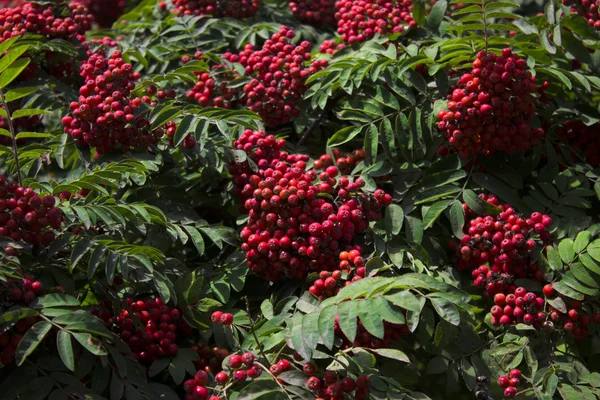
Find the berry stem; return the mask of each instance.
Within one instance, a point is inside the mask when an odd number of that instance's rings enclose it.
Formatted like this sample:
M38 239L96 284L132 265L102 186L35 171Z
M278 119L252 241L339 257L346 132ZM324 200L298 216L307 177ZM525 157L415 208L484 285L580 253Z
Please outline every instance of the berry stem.
M17 172L17 177L19 186L22 186L22 178L19 158L18 153L16 133L14 127L10 111L7 104L3 90L0 89L0 102L6 113L6 118L11 136L12 141L12 145L13 155Z
M264 352L263 346L258 337L256 333L255 326L251 316L250 309L250 305L249 301L248 296L244 296L243 298L245 302L246 306L246 310L250 323L250 330L256 342L261 356L267 364L269 361Z

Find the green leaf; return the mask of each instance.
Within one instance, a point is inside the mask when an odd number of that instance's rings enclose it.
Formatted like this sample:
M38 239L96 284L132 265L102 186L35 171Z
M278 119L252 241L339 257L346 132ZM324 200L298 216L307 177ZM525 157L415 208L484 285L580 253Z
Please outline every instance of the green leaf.
M361 132L362 128L353 126L349 126L344 128L343 128L338 131L329 139L328 143L328 147L336 147L346 143L350 141L354 138Z
M38 346L52 327L52 323L45 321L39 321L28 330L23 337L16 350L15 359L17 366L21 366L25 360Z
M322 310L319 317L318 322L319 331L322 343L329 349L332 349L335 337L334 326L334 319L338 312L337 305L329 305Z
M46 110L40 109L18 109L12 114L12 118L15 119L39 115L51 115L52 113Z
M576 279L586 285L596 289L600 288L600 284L596 280L600 278L600 276L594 276L584 267L582 263L573 263L569 269L570 271Z
M423 219L423 225L424 223L423 229L426 230L432 226L439 217L453 201L451 200L446 200L435 203L427 210Z
M379 138L379 133L376 126L372 123L367 130L365 136L364 140L365 160L365 165L372 165L377 157Z
M53 293L37 298L33 305L34 307L39 308L64 307L76 307L80 306L80 302L76 298L66 294L62 293Z
M554 282L553 286L557 292L563 295L573 299L576 300L584 300L585 296L581 293L574 290L562 282Z
M499 214L502 210L500 208L485 201L476 195L472 190L466 189L463 193L463 199L469 208L479 214L490 215L495 215Z
M413 18L419 26L423 26L425 21L425 0L417 0L413 1L413 6L412 10L413 14Z
M564 239L559 243L558 247L558 251L563 262L567 264L571 262L574 258L575 254L573 246L574 245L573 240L566 238L568 239Z
M205 248L204 240L200 232L195 228L191 226L183 226L183 228L188 234L193 243L197 250L199 255L201 256L204 254Z
M457 308L449 301L447 299L436 297L435 298L433 294L428 296L435 310L439 316L451 324L457 326L460 324L460 314Z
M397 292L397 293L385 296L385 299L397 306L402 308L406 310L412 311L416 313L420 313L425 303L425 298L421 298L419 299L408 290Z
M64 330L60 330L57 335L57 346L60 358L69 370L74 371L75 369L75 363L73 351L70 334Z
M358 316L365 329L371 334L376 337L380 339L384 339L384 328L383 321L377 313L373 312L374 304L373 300L367 299L358 303Z
M384 297L378 297L373 300L373 310L378 313L381 319L388 322L395 324L405 324L405 319L404 314L399 309L395 309Z
M75 268L78 263L86 253L90 250L92 243L88 238L78 240L71 254L70 265L71 272Z
M179 108L171 106L167 106L162 109L155 115L151 115L150 120L151 126L151 130L154 130L162 126L171 120L177 117L181 112Z
M187 115L177 124L177 128L173 138L174 147L178 147L185 139L190 133L194 133L199 121L195 116L191 115Z
M302 326L301 331L303 340L306 345L313 352L317 347L320 335L319 334L319 328L318 324L320 315L319 313L312 313L305 315L302 319Z
M351 343L355 340L357 331L357 313L358 315L357 305L355 301L346 301L338 306L338 319L339 325L342 331Z
M411 216L406 216L407 225L406 232L406 238L409 243L414 243L421 244L423 237L424 230L423 228L422 221L418 218Z
M573 245L573 250L575 253L579 253L583 251L588 245L590 242L592 237L591 232L587 231L581 231L577 236Z
M258 380L250 384L241 390L238 395L236 400L287 400L288 398L287 394L283 392L277 383L270 379L268 380Z
M75 332L71 332L72 336L87 350L93 354L98 356L102 356L107 355L107 353L103 345L100 340L94 337L88 333Z
M442 21L447 9L447 0L442 0L440 1L436 1L433 6L430 12L428 17L425 22L425 27L429 29L433 29L437 30L439 26Z
M0 89L3 89L10 84L13 80L17 78L22 71L28 66L31 60L28 58L20 58L14 62L7 68L4 70L0 76Z
M465 220L464 210L461 203L455 200L450 209L450 220L453 233L460 240L464 235L463 231Z
M561 258L558 253L555 249L554 247L547 247L546 250L546 254L548 261L549 264L553 271L562 271L563 267L563 263L561 260Z
M29 308L20 308L8 311L0 315L0 324L3 324L11 322L15 322L22 319L38 316L40 314L36 310Z
M385 226L387 235L398 235L401 231L404 219L404 214L403 210L400 206L395 204L390 204L392 205L388 206L385 212Z
M370 350L374 353L380 356L391 359L401 362L408 363L410 363L410 360L408 356L400 350L388 348L384 348L382 349L376 349Z

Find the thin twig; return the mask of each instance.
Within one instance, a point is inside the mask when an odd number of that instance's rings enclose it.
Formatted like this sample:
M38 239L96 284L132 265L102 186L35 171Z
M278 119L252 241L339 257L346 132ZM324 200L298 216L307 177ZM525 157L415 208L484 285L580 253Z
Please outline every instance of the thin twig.
M11 135L12 143L13 156L15 160L15 164L17 171L17 177L19 186L22 186L22 178L20 164L18 154L17 141L16 134L13 123L10 111L9 110L8 105L5 98L4 92L0 88L0 101L3 108L4 108L9 129Z
M243 299L245 300L247 313L250 323L250 329L256 342L261 356L265 361L266 363L270 363L264 352L263 346L258 337L256 333L255 326L251 316L250 309L250 305L249 300L247 296L244 296Z
M275 382L279 385L282 390L290 400L292 400L291 396L289 394L282 384L280 383L278 378L264 365L258 362L255 362L255 364L259 365L262 369L272 377Z
M322 110L321 111L313 123L307 128L298 142L297 146L301 146L307 140L310 135L322 121L322 120L325 116L327 112L327 107Z

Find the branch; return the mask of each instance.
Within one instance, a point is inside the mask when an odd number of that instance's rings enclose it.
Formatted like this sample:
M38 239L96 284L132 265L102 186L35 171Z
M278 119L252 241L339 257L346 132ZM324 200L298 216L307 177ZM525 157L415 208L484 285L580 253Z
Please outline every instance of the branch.
M6 117L12 141L12 145L13 155L17 172L17 177L19 186L22 186L22 178L19 158L18 153L16 133L14 127L11 115L5 97L4 93L0 88L0 102L6 113L7 117Z
M263 346L261 342L260 342L256 333L254 323L251 316L250 310L250 306L249 301L247 296L242 297L245 301L247 314L250 322L250 329L256 342L261 356L265 361L268 365L269 361L264 352Z

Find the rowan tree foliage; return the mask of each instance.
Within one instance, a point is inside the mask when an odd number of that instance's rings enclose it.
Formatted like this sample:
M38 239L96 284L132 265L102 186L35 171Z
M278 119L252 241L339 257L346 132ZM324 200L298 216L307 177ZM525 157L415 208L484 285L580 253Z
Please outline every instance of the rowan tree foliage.
M600 397L600 157L600 15L596 1L470 0L261 0L23 1L0 1L0 200L0 398L5 399L183 399L187 400L406 399L594 399Z

